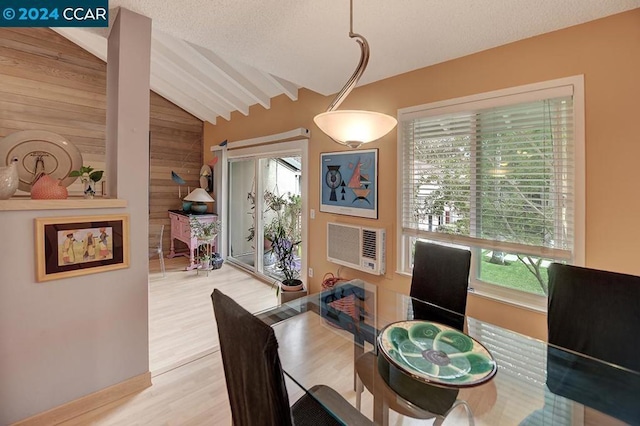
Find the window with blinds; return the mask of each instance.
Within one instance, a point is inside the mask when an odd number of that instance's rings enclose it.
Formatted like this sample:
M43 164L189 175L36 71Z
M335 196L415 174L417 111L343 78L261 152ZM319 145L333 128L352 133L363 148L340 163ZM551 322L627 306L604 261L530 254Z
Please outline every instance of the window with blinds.
M468 102L458 100L408 109L400 113L402 219L401 230L404 241L403 270L411 272L413 244L417 238L473 248L475 257L473 276L477 280L538 294L546 295L546 267L551 260L573 262L575 242L575 134L573 86L567 85L561 87L499 96L476 97Z

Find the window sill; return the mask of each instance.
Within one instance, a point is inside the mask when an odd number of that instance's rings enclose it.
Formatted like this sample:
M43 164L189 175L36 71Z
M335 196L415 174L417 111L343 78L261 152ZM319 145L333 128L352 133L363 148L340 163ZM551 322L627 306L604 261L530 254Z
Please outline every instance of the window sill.
M56 210L79 209L118 208L123 208L127 207L127 200L123 199L96 198L92 199L86 199L79 197L75 198L71 197L67 199L49 200L34 200L24 197L15 197L8 200L0 200L0 211L13 211L36 210Z
M519 308L528 310L539 313L547 313L547 303L546 298L527 295L521 292L486 284L476 281L470 281L468 291L468 293L473 295ZM402 276L412 278L412 273L396 270L395 273Z
M507 297L497 294L494 292L489 292L480 290L477 287L473 288L469 288L468 293L472 294L476 296L495 301L512 306L519 308L524 309L538 313L547 313L547 308L546 304L541 304L534 301L517 300L511 297Z

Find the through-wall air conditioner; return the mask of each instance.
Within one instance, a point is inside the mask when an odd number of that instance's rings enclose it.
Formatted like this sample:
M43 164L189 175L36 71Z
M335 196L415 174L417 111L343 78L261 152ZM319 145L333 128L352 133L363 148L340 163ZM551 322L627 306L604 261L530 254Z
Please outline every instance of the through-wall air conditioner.
M385 271L385 229L377 228L371 228L333 223L327 223L327 257L328 261L372 274L377 275L383 275Z

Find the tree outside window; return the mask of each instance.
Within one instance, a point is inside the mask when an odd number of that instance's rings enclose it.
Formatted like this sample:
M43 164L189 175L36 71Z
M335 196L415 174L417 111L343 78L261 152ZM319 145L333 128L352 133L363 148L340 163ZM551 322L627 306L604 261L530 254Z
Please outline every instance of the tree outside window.
M556 98L458 114L415 119L404 124L404 163L411 168L405 175L405 185L412 189L404 194L403 228L413 228L420 238L458 242L474 250L477 280L541 295L547 295L546 268L551 259L540 254L547 249L572 250L572 213L567 195L572 187L569 170L572 159L570 139L571 117L566 105L572 98ZM452 235L450 239L443 238L442 234Z

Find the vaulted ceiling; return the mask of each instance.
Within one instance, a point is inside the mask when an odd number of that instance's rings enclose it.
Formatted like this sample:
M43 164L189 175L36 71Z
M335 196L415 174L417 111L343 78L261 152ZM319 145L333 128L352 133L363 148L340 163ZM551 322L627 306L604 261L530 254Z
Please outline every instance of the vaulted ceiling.
M219 117L230 121L231 112L238 111L245 115L249 115L249 106L257 104L269 109L271 98L285 93L292 101L297 99L298 87L287 81L251 66L229 59L225 59L212 51L169 35L154 28L152 34L151 69L150 83L152 90L202 120L215 124ZM107 38L101 34L77 28L52 28L57 32L103 60L107 61Z
M257 104L269 109L271 98L283 94L296 101L298 88L302 87L327 95L337 92L352 73L359 59L359 47L349 36L349 0L175 0L109 0L110 7L124 7L153 19L151 85L153 90L199 118L214 123L219 118L229 120L232 111L249 114L249 106ZM402 0L354 0L354 32L362 34L371 45L371 60L359 84L364 84L508 43L639 7L640 0ZM99 32L73 28L56 28L58 32L106 61L106 37Z

